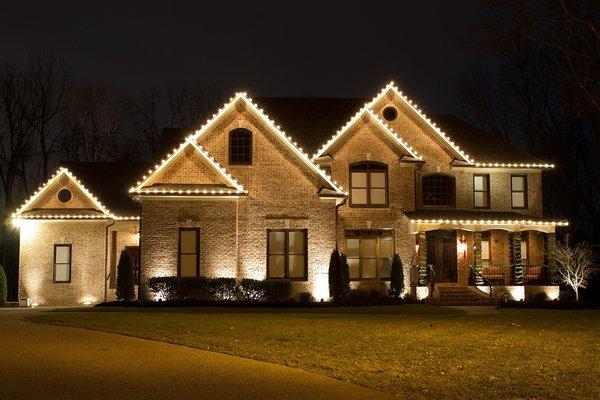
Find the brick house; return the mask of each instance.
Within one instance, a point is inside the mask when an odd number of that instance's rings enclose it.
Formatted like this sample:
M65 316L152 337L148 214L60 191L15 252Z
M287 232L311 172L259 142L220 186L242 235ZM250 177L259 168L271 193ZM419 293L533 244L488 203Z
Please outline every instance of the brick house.
M38 304L90 303L114 298L117 256L125 248L136 263L141 298L153 299L145 283L152 276L216 276L261 279L291 279L297 292L310 291L316 299L328 299L328 261L336 243L348 258L352 286L374 288L386 293L393 253L399 254L403 262L407 295L483 299L488 293L520 300L533 293L544 292L550 300L558 297L558 287L549 285L545 271L547 249L554 245L555 229L568 223L542 218L541 173L554 165L544 163L452 116L427 116L391 82L372 99L267 98L251 99L244 93L237 93L198 130L175 138L181 144L156 165L89 163L66 164L12 216L21 229L19 296Z

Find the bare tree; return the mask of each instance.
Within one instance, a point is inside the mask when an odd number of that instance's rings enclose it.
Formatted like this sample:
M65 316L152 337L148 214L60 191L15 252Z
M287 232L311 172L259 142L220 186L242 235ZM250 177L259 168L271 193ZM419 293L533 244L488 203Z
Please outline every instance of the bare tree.
M39 154L41 161L42 181L47 180L50 172L52 158L56 152L56 147L63 132L60 122L60 117L65 108L65 102L71 77L67 70L54 55L46 55L32 54L29 59L27 74L28 89L31 96L31 106L28 120L36 135Z
M214 109L219 98L218 93L211 89L199 86L168 86L165 91L152 87L145 89L133 102L129 116L132 129L142 140L150 157L163 156L159 153L162 138L163 128L179 128L191 130L197 129L206 119L210 111Z
M23 191L27 191L26 173L25 168L27 161L32 155L30 148L32 140L32 128L28 121L27 115L31 104L30 94L24 77L13 64L4 64L0 69L0 179L2 186L2 195L3 199L1 216L2 224L0 228L2 251L2 263L6 265L7 239L5 221L14 205L15 192L18 188L19 181L25 186Z
M597 102L600 97L600 15L597 11L597 1L513 0L490 0L498 18L490 26L491 47L496 50L501 65L490 71L477 71L466 78L461 86L461 101L464 114L477 125L515 143L523 143L531 154L541 159L555 162L557 169L544 175L544 200L546 208L557 215L573 221L572 230L574 237L596 239L600 234L600 153L600 109Z
M552 251L550 255L553 261L553 273L561 282L571 287L575 294L576 301L579 301L579 288L586 288L588 281L592 275L598 271L595 262L595 257L590 247L586 243L581 243L574 247L571 247L567 237L564 242L559 242Z
M121 138L124 134L123 129L127 111L127 104L123 95L111 92L104 88L89 86L72 89L67 97L65 110L61 120L61 128L64 132L61 141L61 152L66 160L73 161L109 161L117 159L119 155Z

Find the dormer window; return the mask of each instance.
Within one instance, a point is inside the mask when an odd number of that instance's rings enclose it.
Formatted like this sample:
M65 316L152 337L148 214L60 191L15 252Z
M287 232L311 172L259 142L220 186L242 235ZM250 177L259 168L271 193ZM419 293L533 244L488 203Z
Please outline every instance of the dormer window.
M422 190L422 206L442 207L455 208L455 179L453 176L444 174L431 174L423 177L421 186Z
M252 165L252 133L250 130L242 128L232 130L229 134L229 165Z
M387 207L388 203L387 179L388 169L386 164L371 162L362 162L350 165L350 189L351 187L350 205L357 207Z

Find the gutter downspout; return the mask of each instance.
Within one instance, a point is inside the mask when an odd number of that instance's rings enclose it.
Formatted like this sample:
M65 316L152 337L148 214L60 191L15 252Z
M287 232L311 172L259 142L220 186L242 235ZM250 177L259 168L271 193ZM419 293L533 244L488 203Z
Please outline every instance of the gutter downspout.
M108 278L109 280L108 273L108 242L109 238L108 237L109 227L113 226L116 222L114 219L110 224L105 227L105 271L104 292L104 301L107 301L108 283Z
M335 249L338 250L338 242L339 236L338 236L339 216L339 208L344 205L345 205L347 201L347 197L344 197L342 202L341 202L335 206Z

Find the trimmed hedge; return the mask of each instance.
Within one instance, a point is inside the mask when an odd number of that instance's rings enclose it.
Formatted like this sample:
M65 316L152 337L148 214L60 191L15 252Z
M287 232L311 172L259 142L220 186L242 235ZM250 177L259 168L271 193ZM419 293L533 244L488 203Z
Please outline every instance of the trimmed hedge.
M261 280L243 279L239 282L234 278L179 277L153 277L148 280L148 285L151 291L157 294L158 298L166 300L201 300L208 301L231 300L262 301L275 302L290 301L292 296L292 283L288 280Z

